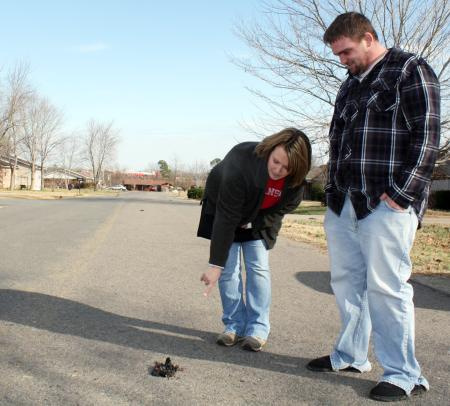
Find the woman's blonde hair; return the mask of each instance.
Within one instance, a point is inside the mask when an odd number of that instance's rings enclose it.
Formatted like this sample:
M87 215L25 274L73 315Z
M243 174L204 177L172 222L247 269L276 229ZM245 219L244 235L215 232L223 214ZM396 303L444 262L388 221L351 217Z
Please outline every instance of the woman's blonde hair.
M279 146L283 146L288 157L288 163L289 175L291 178L291 186L298 186L302 184L311 166L311 146L308 137L300 130L293 128L287 128L279 132L265 138L256 146L255 151L257 156L268 160L269 156L274 149Z

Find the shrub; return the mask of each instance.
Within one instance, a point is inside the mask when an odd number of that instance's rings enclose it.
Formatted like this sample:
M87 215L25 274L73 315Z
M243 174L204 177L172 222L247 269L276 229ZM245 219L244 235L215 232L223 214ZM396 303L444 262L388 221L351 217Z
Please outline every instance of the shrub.
M439 191L435 191L431 193L429 201L429 207L433 209L448 210L450 210L450 190L441 190Z
M202 200L204 188L200 187L191 186L191 187L187 192L187 197L190 199L195 199L200 200L201 198Z
M324 186L318 183L315 183L311 185L311 200L323 202L325 198Z

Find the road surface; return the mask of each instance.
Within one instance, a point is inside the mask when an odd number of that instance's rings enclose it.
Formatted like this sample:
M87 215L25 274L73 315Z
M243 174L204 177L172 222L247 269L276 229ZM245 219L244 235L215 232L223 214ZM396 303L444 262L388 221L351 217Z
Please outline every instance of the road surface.
M338 332L339 324L337 310L330 289L327 257L309 246L280 238L271 255L273 293L271 318L272 328L268 343L261 354L246 352L237 347L226 348L215 345L215 335L222 330L218 291L205 300L199 278L208 260L208 242L194 237L200 209L197 203L177 198L165 193L124 192L117 197L51 200L26 200L0 199L0 222L0 405L272 405L324 405L375 404L366 397L382 371L371 354L374 370L368 374L334 373L312 373L304 367L311 358L329 353ZM415 285L417 356L433 388L426 396L409 402L413 404L439 405L448 404L450 373L450 296L420 285ZM164 361L168 357L183 369L170 379L149 376L149 371L156 361Z

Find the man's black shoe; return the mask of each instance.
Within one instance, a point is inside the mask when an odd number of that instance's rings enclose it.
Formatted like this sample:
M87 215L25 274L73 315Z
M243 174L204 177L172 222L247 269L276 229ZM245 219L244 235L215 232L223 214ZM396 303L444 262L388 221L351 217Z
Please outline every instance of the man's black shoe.
M375 386L370 392L370 398L375 400L389 402L405 400L408 396L405 391L401 388L397 386L387 382L382 381ZM411 392L410 396L417 396L422 394L426 392L426 388L422 385L416 385Z
M332 367L330 356L322 356L324 357L317 358L309 362L306 366L309 370L317 372L334 372L334 371ZM361 373L361 371L353 367L350 366L340 370L338 371L343 371Z

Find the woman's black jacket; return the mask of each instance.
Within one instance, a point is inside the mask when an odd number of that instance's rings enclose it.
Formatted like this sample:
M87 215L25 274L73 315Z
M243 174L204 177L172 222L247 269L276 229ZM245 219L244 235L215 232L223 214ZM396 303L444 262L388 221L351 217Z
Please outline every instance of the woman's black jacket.
M269 177L267 167L267 160L256 156L255 149L257 142L245 142L234 146L221 162L214 167L208 176L203 199L201 217L197 235L211 240L209 264L223 267L226 262L229 250L234 239L236 230L241 226L250 223L252 224L252 234L255 239L263 239L269 249L274 247L284 214L293 210L300 204L303 194L303 185L295 187L290 187L290 178L287 177L280 201L274 206L260 211L266 185Z

